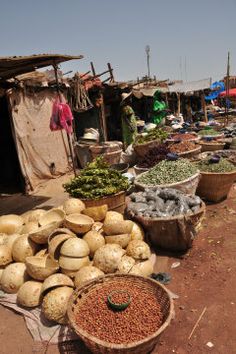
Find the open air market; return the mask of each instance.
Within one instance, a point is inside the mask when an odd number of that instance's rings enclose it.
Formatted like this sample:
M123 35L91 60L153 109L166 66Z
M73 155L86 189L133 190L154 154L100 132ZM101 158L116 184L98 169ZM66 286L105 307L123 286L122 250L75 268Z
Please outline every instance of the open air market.
M236 312L236 91L235 43L224 53L225 61L221 63L223 76L199 77L195 80L160 78L155 73L160 69L151 63L152 47L143 45L144 67L135 80L132 76L121 80L112 61L106 60L102 70L96 68L96 57L80 66L86 59L86 51L74 55L48 51L48 54L20 54L0 56L0 284L0 335L2 354L58 353L101 354L188 354L236 354L235 323ZM65 73L63 65L72 63L75 69Z

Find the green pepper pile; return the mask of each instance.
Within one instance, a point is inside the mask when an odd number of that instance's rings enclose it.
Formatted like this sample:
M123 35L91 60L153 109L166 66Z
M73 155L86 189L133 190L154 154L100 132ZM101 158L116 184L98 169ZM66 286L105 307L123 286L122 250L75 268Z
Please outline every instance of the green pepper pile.
M139 145L142 144L155 140L160 140L160 142L162 142L168 137L169 133L160 128L155 128L151 130L146 134L148 135L142 136L138 136L135 141L135 145Z
M197 133L201 136L212 136L221 134L219 132L214 130L215 129L205 129L201 130Z
M81 171L80 175L74 178L69 182L63 185L65 190L70 196L79 198L84 199L98 199L105 196L115 194L121 191L125 191L129 188L129 184L128 179L119 172L115 170L110 169L108 164L104 161L102 157L99 157L90 163Z

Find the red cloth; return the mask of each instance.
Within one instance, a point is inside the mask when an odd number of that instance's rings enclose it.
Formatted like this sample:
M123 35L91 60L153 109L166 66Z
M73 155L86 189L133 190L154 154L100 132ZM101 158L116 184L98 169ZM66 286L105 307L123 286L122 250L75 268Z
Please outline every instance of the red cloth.
M236 97L236 88L232 89L230 89L229 92L229 96L234 97ZM224 91L220 93L219 97L225 97L227 93L225 92L227 91Z
M60 102L58 98L54 103L53 106L52 113L50 121L50 129L53 131L65 129L67 133L71 134L72 132L72 126L73 116L70 108L68 104L61 102Z

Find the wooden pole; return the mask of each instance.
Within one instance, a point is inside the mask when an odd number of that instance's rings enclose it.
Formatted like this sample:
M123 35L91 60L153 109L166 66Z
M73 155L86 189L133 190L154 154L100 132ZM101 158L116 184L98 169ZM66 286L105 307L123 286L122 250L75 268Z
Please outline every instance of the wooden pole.
M177 97L177 116L179 116L181 112L181 104L180 97L180 93L176 93Z
M208 122L207 113L206 107L205 96L204 92L202 92L201 95L201 103L202 109L204 113L204 121L207 122Z
M67 136L69 148L72 161L73 169L75 177L77 176L75 164L73 152L71 141L69 134L67 132ZM62 99L59 86L58 73L58 68L56 64L55 62L53 66L55 75L57 91L60 102L62 102Z
M110 63L107 63L108 69L110 73L110 81L112 82L116 81L114 79L113 70Z

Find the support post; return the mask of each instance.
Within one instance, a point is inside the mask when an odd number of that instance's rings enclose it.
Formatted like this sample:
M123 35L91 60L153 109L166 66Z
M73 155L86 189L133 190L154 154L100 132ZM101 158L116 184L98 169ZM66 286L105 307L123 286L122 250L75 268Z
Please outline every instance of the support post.
M204 120L207 124L208 121L207 114L206 106L205 97L204 91L202 91L201 96L201 103L202 109L204 113Z
M179 116L181 112L181 104L180 97L180 93L176 93L177 95L177 116Z
M67 136L69 148L72 161L72 164L75 178L77 176L74 157L72 146L71 140L69 135L67 132ZM54 63L53 66L55 75L56 85L58 96L61 103L62 101L62 99L59 86L58 73L58 68L56 63Z

